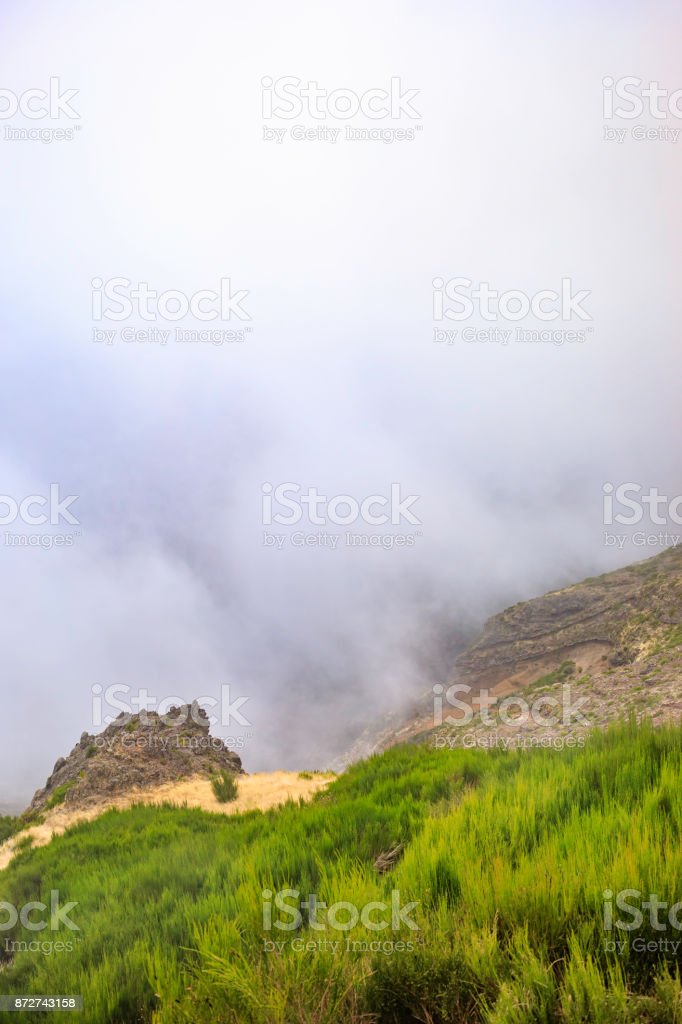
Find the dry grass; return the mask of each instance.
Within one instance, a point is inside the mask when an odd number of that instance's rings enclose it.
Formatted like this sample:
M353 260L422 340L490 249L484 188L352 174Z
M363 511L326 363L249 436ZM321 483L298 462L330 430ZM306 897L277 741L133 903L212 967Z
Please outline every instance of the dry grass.
M134 789L122 796L104 801L96 805L76 808L62 805L48 812L43 823L31 827L12 837L0 846L0 870L4 869L14 857L17 845L29 835L35 847L42 846L78 822L92 820L110 808L126 809L134 803L184 805L222 814L232 814L255 809L266 810L284 803L289 799L309 799L314 793L328 785L334 774L316 775L309 779L301 778L298 772L276 771L275 772L238 776L238 798L227 804L218 802L213 792L210 779L200 776L195 776L177 783L168 783L149 789Z

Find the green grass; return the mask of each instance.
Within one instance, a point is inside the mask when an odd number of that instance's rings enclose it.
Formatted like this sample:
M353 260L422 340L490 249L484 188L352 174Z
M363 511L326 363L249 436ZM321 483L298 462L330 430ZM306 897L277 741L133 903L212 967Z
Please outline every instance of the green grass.
M49 810L63 803L67 792L76 784L76 780L71 780L56 788L45 805L45 810Z
M11 837L13 835L21 828L21 823L19 818L14 816L0 816L0 843Z
M18 906L58 889L61 902L78 901L71 916L81 932L40 933L38 937L68 939L73 948L60 953L19 952L2 972L2 993L83 993L82 1024L367 1024L590 1024L682 1024L679 953L617 955L605 948L603 891L633 888L675 904L682 896L682 730L627 724L592 734L583 748L517 751L447 750L405 745L350 768L308 804L291 802L277 811L224 816L183 808L137 806L125 812L112 811L59 837L43 848L24 850L0 877L0 898ZM361 949L378 934L359 925L350 932L315 930L305 912L298 931L277 933L278 940L327 938L357 943L351 949L268 952L263 946L275 933L263 928L263 892L289 888L325 901L390 902L392 889L400 890L401 903L419 901L413 916L419 929L378 932L379 940L404 946ZM402 842L405 856L381 876L373 861ZM37 937L17 926L5 934L13 941ZM661 937L648 923L637 934L649 941Z
M556 670L541 677L531 683L528 689L534 691L537 689L554 686L567 680L575 674L576 670L576 663L571 660L565 660Z
M238 795L238 785L234 774L224 769L217 775L213 776L211 783L213 792L218 802L225 803L235 801Z
M677 626L673 627L664 627L650 653L650 657L659 657L669 652L677 652L677 650L682 644L682 626ZM661 658L662 665L670 661L670 657Z

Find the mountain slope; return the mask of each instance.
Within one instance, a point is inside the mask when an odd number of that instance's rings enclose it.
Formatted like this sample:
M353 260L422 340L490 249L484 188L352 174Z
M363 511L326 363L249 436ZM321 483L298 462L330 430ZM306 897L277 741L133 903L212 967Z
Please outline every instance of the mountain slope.
M561 686L570 683L585 700L585 716L591 726L600 726L629 713L650 715L656 723L680 720L682 713L682 548L670 548L656 557L515 605L490 618L480 636L456 660L449 680L436 695L432 687L420 694L406 712L397 712L370 726L335 768L412 738L439 742L440 717L456 718L458 710L444 692L454 685L460 689L450 697L476 703L475 696L486 689L500 701L515 694L529 700L544 694L561 695ZM524 722L524 732L542 731L549 738L556 738L560 731L550 732L544 723ZM488 735L476 715L471 724L479 736ZM514 728L500 727L499 735L514 733Z
M643 919L634 930L621 931L610 894L654 893L670 908L678 899L682 865L682 730L629 725L593 734L584 749L515 751L436 750L424 745L403 745L353 767L307 804L229 817L186 808L138 806L77 826L39 850L23 850L0 876L3 899L17 908L37 899L47 903L55 889L74 926L36 933L16 923L6 930L0 955L3 993L80 993L83 997L82 1024L405 1024L679 1024L682 992L677 974L680 928ZM45 1014L27 1013L23 1020L41 1021Z

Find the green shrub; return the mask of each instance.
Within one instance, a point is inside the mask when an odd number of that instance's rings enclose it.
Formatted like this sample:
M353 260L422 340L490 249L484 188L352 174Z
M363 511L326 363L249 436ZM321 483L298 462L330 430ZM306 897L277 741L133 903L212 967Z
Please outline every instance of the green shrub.
M55 789L47 803L45 805L45 809L49 810L63 803L67 792L76 784L76 780L72 780L63 784Z
M536 680L530 685L529 689L549 687L564 682L572 676L576 671L576 663L571 660L565 660L557 669Z
M213 792L217 800L221 803L225 803L235 801L238 795L238 786L234 774L224 769L218 775L213 777L211 781Z
M0 816L0 843L14 835L21 827L20 819L14 816Z

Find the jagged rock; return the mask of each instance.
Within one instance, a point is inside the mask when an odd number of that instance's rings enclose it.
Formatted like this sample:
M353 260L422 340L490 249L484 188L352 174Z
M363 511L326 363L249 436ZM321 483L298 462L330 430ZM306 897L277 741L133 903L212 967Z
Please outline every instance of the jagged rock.
M59 758L44 788L37 791L30 805L30 810L41 811L60 799L72 805L85 805L97 802L104 793L108 796L179 780L195 774L213 775L223 769L239 774L243 771L240 757L226 747L221 739L210 735L210 724L206 711L194 700L189 704L171 708L168 714L161 716L151 711L133 715L122 712L103 732L95 736L84 732L67 758Z

